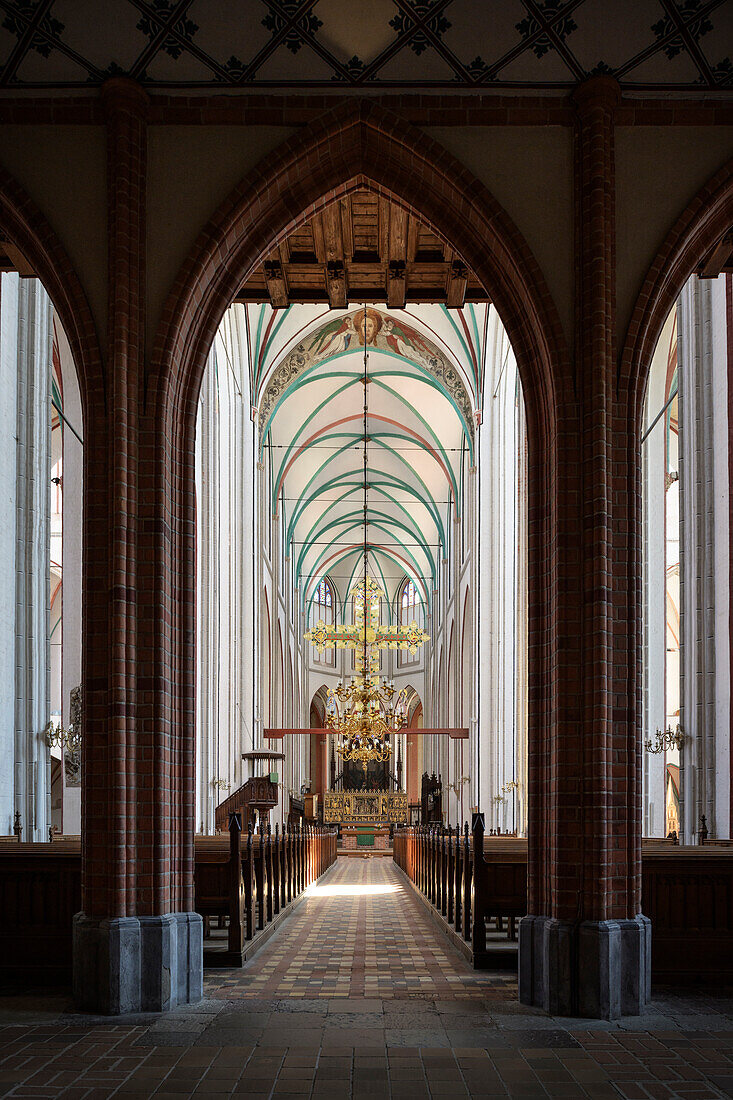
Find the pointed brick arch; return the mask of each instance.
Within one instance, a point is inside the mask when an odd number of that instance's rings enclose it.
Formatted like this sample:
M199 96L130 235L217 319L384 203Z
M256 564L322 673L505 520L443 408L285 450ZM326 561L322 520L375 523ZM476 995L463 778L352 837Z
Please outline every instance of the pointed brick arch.
M224 201L200 235L171 290L155 342L146 413L151 427L140 457L156 469L155 502L165 501L169 516L158 545L160 578L168 572L171 555L176 559L174 572L184 579L176 594L177 634L184 649L171 662L187 677L194 666L193 620L194 594L194 480L195 420L200 383L217 326L247 274L275 244L315 212L357 188L370 187L416 213L459 252L489 290L514 347L524 386L531 454L530 488L537 524L535 540L538 615L543 619L546 582L554 521L547 513L546 501L555 501L556 451L562 428L558 429L558 407L573 395L569 358L558 315L542 275L522 235L487 189L441 145L372 101L351 101L330 111L259 164ZM172 688L180 700L182 721L187 722L192 701L180 686ZM538 654L543 642L537 633Z
M628 588L628 620L634 627L633 649L636 667L637 712L641 713L641 695L643 682L642 591L642 493L641 430L648 379L656 346L667 318L685 284L714 246L733 225L733 160L729 160L697 193L674 223L650 267L635 305L618 365L617 380L617 403L630 420L629 438L631 442L625 473L625 491L630 502L629 549L633 571Z
M89 304L79 279L68 255L45 217L15 178L0 164L0 230L13 242L28 261L50 298L68 339L78 376L85 424L104 413L106 406L105 379L99 340Z
M54 230L23 188L6 169L0 165L0 231L20 250L48 294L68 341L78 381L82 416L83 456L82 555L82 671L85 775L93 769L86 731L93 724L102 741L102 767L107 767L105 737L109 722L109 647L98 642L109 637L110 602L109 561L112 532L109 497L109 470L108 393L102 353L92 313L78 275ZM110 862L108 839L98 835L86 839L87 867L103 867Z
M525 240L501 206L477 179L440 144L373 101L359 100L340 105L309 126L307 134L290 139L249 173L210 219L180 271L168 299L154 347L155 401L182 403L187 416L195 418L195 403L209 348L223 314L251 270L269 250L313 214L360 187L377 191L398 205L415 212L441 237L460 253L490 293L515 349L523 384L540 415L551 415L553 392L567 390L570 380L567 352L558 314L541 272Z
M703 186L674 223L650 268L635 304L619 364L618 379L619 397L630 399L637 428L641 425L648 374L656 345L667 317L687 280L718 241L733 225L733 160L730 160Z
M142 506L158 517L152 548L156 586L148 594L168 623L157 663L166 679L166 708L156 719L157 727L167 723L186 761L186 783L193 772L184 731L194 726L194 698L190 688L195 672L195 429L198 395L207 357L222 316L251 269L301 222L357 188L368 188L411 211L461 255L487 289L511 340L522 379L528 427L529 543L531 740L546 739L548 723L556 720L557 685L563 666L554 649L562 633L557 595L574 560L567 533L573 527L560 514L565 491L562 458L571 474L577 411L569 355L559 317L540 270L519 230L484 185L439 144L373 101L351 101L335 108L284 144L249 173L209 220L179 273L168 298L154 344L139 459L156 477L141 487Z

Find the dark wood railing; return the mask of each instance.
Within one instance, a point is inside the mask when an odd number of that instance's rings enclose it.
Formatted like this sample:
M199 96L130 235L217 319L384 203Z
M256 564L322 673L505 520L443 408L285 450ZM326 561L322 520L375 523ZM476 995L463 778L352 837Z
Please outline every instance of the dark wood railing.
M652 922L652 978L655 983L700 986L717 989L733 985L733 848L729 841L682 847L670 839L642 842L642 911ZM394 860L422 894L451 935L459 937L477 969L492 965L492 944L487 944L487 929L493 923L513 938L516 920L527 912L526 868L527 852L526 840L485 835L480 817L473 831L431 826L404 827L395 831L393 843Z
M490 965L491 952L487 951L487 924L493 920L498 931L506 931L509 938L515 938L515 919L526 914L526 883L527 849L525 840L514 838L486 837L480 816L471 835L468 825L444 828L435 825L407 827L396 830L393 841L393 858L454 932L470 947L473 964L478 968Z
M241 816L234 812L230 816L228 845L225 837L196 837L195 910L205 918L205 936L212 917L228 920L227 952L210 953L205 949L204 964L234 965L241 964L248 942L261 932L316 879L332 865L336 858L337 832L333 829L310 825L300 826L253 835L250 825L246 834L242 832Z

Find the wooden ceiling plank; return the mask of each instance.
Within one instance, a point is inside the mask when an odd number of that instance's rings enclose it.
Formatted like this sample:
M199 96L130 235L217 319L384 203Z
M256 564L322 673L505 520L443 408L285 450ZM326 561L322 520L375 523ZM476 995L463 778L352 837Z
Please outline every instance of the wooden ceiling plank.
M327 259L326 254L326 248L322 218L320 212L317 212L311 220L312 233L314 250L318 263L325 264Z
M409 264L414 263L418 249L420 226L419 221L412 215L408 215L406 260Z
M449 268L446 289L446 305L450 308L462 308L465 303L466 292L468 280L468 270L465 264L459 259L454 259Z
M274 309L283 309L288 307L290 303L284 269L280 259L279 252L272 252L263 265L264 273L271 304Z
M378 206L378 225L377 246L381 262L385 263L389 260L390 206L389 200L380 195Z
M321 215L323 227L326 257L326 280L330 307L340 309L347 306L346 272L345 268L340 208L338 204L332 204L325 208Z
M407 271L406 264L408 217L405 210L393 205L390 211L389 236L389 261L387 271L387 303L390 308L404 308L406 304L407 280Z
M347 261L352 259L354 252L354 233L352 203L351 195L340 201L341 228L343 245L343 253Z
M300 225L251 276L240 292L241 300L262 301L268 298L277 309L295 302L328 301L333 308L345 308L349 299L384 302L393 308L404 308L408 300L444 302L457 309L467 301L488 301L483 288L451 249L418 219L374 192L359 190L312 216L307 223Z
M729 264L731 255L733 252L733 233L728 233L723 238L715 247L703 263L699 273L699 278L712 279L717 278L725 267Z

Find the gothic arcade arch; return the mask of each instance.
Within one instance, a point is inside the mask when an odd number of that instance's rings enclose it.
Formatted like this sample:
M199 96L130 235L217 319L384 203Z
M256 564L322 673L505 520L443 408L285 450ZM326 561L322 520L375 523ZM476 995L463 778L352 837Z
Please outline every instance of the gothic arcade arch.
M552 686L557 667L545 643L556 636L557 603L548 595L548 582L563 566L565 543L557 537L560 464L564 436L573 428L559 415L563 403L574 403L569 356L558 314L542 274L521 233L483 184L434 140L372 101L351 101L336 107L262 161L220 206L199 237L171 289L155 341L146 412L153 427L145 454L157 471L156 484L141 486L141 495L166 517L155 545L155 572L162 582L158 601L175 609L163 659L173 673L171 709L181 730L193 727L194 701L188 687L196 664L192 609L195 605L195 430L198 395L208 354L222 316L248 274L270 249L316 212L359 188L371 189L415 215L452 246L488 290L514 349L525 396L529 447L529 588L533 610L530 625L530 657L534 676L532 736L538 737L544 718L552 713ZM181 752L191 751L182 736Z
M638 435L641 426L648 375L654 352L666 320L686 281L714 246L733 225L733 160L726 163L698 192L675 222L654 259L635 304L619 363L617 390L621 398L628 394Z
M80 280L64 248L46 218L14 177L0 164L0 234L16 247L50 302L53 311L52 340L49 352L49 389L56 411L51 421L49 468L43 472L44 480L56 474L49 532L56 556L60 550L60 517L65 516L66 542L71 534L77 550L71 574L68 625L68 661L60 662L63 591L60 557L51 560L52 583L49 611L49 644L52 648L50 692L45 699L45 717L66 728L70 726L68 677L72 675L74 688L83 677L83 722L88 721L90 713L102 728L106 722L107 658L105 647L92 645L92 639L108 633L109 609L103 594L108 591L108 557L102 539L89 537L93 530L108 531L107 476L107 391L101 351L91 310ZM59 439L70 430L78 438L67 454ZM59 787L64 765L55 760L50 781ZM65 453L67 464L63 507L61 503L61 460ZM48 822L60 825L58 801L52 802ZM34 740L45 748L40 727L34 730ZM26 838L34 838L26 821ZM68 407L64 401L65 388L70 399Z

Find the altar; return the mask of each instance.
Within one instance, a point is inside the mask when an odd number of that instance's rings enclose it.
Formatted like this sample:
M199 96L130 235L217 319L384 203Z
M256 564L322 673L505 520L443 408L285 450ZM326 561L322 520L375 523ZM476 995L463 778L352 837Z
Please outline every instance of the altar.
M379 825L400 824L408 822L408 810L407 793L400 791L374 791L353 790L349 791L327 791L324 795L324 824L362 824Z

